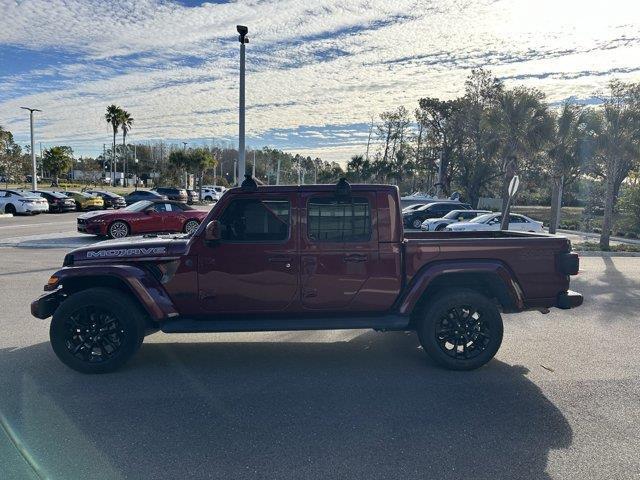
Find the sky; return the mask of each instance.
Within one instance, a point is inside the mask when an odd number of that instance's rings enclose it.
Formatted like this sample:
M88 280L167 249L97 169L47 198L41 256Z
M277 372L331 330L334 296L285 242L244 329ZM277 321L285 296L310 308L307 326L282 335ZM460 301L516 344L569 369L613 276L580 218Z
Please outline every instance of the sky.
M20 144L29 143L29 116L20 106L39 108L35 128L36 144L72 146L76 155L96 155L111 142L111 128L104 119L105 106L114 103L128 110L136 120L128 138L135 142L154 141L237 144L239 45L235 25L248 25L246 97L247 146L251 148L270 146L342 163L365 150L371 118L402 105L413 112L420 97L454 98L464 90L464 80L472 68L485 67L507 83L543 89L550 102L592 101L613 77L626 81L640 81L640 0L428 0L323 0L216 2L149 0L0 0L0 125L12 131Z

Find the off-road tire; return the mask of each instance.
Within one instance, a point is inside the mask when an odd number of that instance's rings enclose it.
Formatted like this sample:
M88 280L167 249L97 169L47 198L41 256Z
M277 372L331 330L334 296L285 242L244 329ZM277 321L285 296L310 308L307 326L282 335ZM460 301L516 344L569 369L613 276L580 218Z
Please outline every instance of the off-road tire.
M461 288L444 290L437 293L436 298L427 305L416 326L420 342L424 350L433 361L443 367L453 370L470 370L478 368L488 362L494 357L501 345L503 334L503 322L498 308L489 298L474 290ZM478 319L474 318L477 313Z
M50 327L50 339L53 350L59 359L69 367L79 372L92 374L112 372L126 363L140 347L143 341L145 333L145 314L135 300L125 293L118 290L109 288L95 287L75 293L61 303L53 315ZM72 354L71 348L81 343L76 337L72 338L76 330L71 326L74 322L78 313L92 310L104 312L117 320L117 337L110 337L120 339L116 349L107 357L93 355L94 351L99 352L101 348L91 348L89 357L97 361L90 361L79 357L87 355L88 346L83 349L80 356ZM83 334L83 338L89 338Z

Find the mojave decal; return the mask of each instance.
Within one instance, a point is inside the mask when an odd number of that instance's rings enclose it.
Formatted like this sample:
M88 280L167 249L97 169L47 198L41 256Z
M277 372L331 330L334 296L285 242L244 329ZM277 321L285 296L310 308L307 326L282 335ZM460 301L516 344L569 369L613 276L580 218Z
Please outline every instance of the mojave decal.
M162 254L166 253L166 247L149 247L147 248L140 248L118 249L105 250L87 251L87 258L116 257L142 256Z

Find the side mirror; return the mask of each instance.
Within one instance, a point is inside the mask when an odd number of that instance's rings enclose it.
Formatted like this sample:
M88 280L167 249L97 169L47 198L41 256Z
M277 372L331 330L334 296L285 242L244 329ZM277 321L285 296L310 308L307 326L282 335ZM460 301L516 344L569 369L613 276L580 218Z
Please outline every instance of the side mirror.
M149 215L155 212L155 209L152 207L150 207L144 210L145 215L146 214Z
M221 228L219 220L211 220L207 225L205 231L205 241L209 242L213 242L221 240Z

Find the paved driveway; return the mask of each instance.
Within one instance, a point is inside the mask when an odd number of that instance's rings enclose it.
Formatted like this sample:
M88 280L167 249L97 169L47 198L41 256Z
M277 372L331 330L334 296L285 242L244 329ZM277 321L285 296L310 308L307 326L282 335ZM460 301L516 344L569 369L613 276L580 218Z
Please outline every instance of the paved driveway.
M637 341L640 298L640 258L585 258L573 287L586 295L584 307L570 312L532 313L506 316L504 344L494 361L475 372L451 372L438 369L424 356L413 333L378 333L367 331L290 332L243 334L171 335L157 334L147 338L140 352L124 370L108 375L86 376L67 369L55 358L47 341L48 323L29 316L28 306L48 277L61 263L65 250L1 248L0 295L3 310L0 343L0 409L4 430L0 443L0 478L110 479L125 478L403 479L448 478L630 478L640 472L640 347Z

